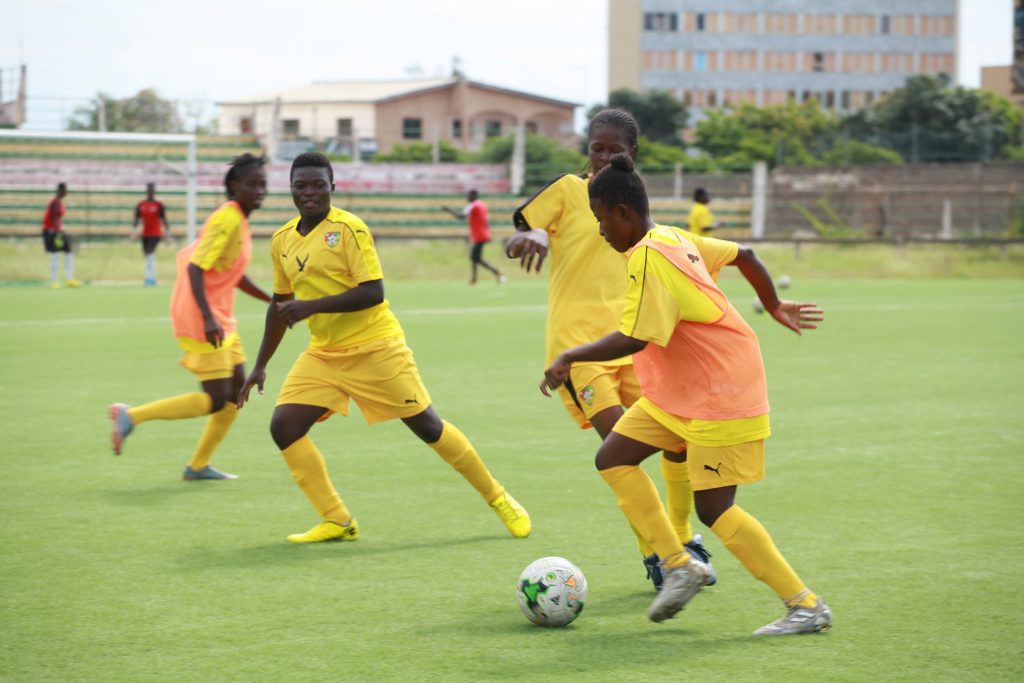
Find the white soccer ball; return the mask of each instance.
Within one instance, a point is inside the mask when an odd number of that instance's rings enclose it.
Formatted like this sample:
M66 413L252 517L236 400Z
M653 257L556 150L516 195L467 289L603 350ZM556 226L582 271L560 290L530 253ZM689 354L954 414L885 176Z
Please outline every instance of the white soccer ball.
M783 275L778 278L776 284L780 289L788 289L791 284L791 278L787 275Z
M587 599L588 589L585 577L579 568L569 561L560 557L550 556L538 559L524 569L516 586L516 593L520 607L526 617L535 624L550 627L564 626L572 622L582 610Z
M755 313L759 314L764 313L765 310L763 305L759 298L755 295L752 301L752 307Z

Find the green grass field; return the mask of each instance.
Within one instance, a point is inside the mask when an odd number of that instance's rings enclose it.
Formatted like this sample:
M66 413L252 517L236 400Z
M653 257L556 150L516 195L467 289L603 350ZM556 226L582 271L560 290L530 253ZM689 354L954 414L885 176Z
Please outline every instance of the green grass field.
M534 534L513 540L471 489L397 421L368 428L357 411L313 430L341 494L362 524L359 543L291 546L284 537L317 521L268 436L275 391L307 337L304 329L291 332L271 365L268 392L245 408L213 463L242 476L238 481L185 483L179 479L203 422L146 423L130 437L121 458L111 456L105 408L112 401L138 403L195 389L191 376L181 368L165 314L170 287L95 287L54 291L39 287L0 287L0 404L6 417L0 541L0 679L14 681L622 680L1020 680L1024 677L1022 580L1024 453L1024 279L810 279L793 270L793 298L815 298L828 312L823 328L800 338L750 311L751 290L731 273L722 283L761 336L773 413L767 480L741 490L740 503L762 520L796 569L832 606L836 626L827 634L777 640L754 639L749 632L782 614L781 604L702 527L720 578L675 619L656 626L644 614L652 595L625 521L592 465L597 437L575 429L557 402L540 396L545 285L520 275L503 287L422 278L389 280L388 290L439 412L469 435L493 471L533 514ZM577 622L560 631L536 628L519 613L512 587L522 567L548 554L563 555L582 567L590 583L590 601ZM262 314L256 301L240 301L241 333L253 358L262 332Z

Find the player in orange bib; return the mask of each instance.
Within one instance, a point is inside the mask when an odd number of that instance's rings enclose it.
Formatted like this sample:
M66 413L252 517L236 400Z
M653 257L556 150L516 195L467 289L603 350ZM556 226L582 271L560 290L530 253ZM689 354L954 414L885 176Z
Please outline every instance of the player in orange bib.
M234 293L236 288L264 302L270 302L270 296L248 278L245 272L251 259L252 241L248 216L261 205L266 193L266 176L263 168L264 160L251 154L244 154L233 161L224 179L228 201L210 215L195 241L177 253L178 276L171 298L171 318L175 334L184 353L180 363L200 380L202 391L177 396L134 407L119 402L110 406L109 414L112 424L112 441L115 454L121 454L124 440L138 424L151 420L171 420L210 416L196 449L183 474L184 480L211 480L234 479L238 476L217 470L209 465L215 448L225 437L236 417L237 407L235 402L245 378L245 354L234 317Z
M620 418L596 455L596 465L631 524L660 556L664 584L647 613L657 623L676 614L711 578L706 564L692 559L665 512L652 481L639 465L658 450L673 451L687 445L687 461L697 515L754 576L769 585L787 606L786 616L754 632L759 636L818 632L830 628L832 615L825 603L807 588L776 547L767 531L754 517L735 504L737 486L764 478L764 441L770 434L766 381L757 337L716 285L693 242L680 230L653 223L645 188L628 154L617 154L589 185L590 203L603 237L616 252L628 254L626 302L618 330L593 342L563 351L547 369L540 389L545 393L564 384L574 363L604 361L632 355L643 396ZM817 304L782 301L773 309L798 330L815 328L823 315Z
M546 334L546 363L550 363L565 350L601 337L617 329L626 300L627 283L621 275L626 264L625 256L607 248L599 233L598 224L589 206L588 188L593 175L561 175L517 209L513 218L518 232L506 243L506 254L520 259L524 269L540 271L542 263L550 256ZM593 427L602 440L608 436L626 409L640 399L640 386L630 356L595 362L575 363L559 395L566 410L580 428ZM785 316L775 314L778 301L770 275L753 251L731 242L687 234L715 278L724 265L736 266L758 294L765 307L779 323L798 331ZM660 459L667 495L666 506L674 527L693 557L708 563L710 556L699 534L694 534L690 520L693 500L685 451L671 450ZM612 155L624 152L634 159L638 151L639 128L633 116L622 109L604 109L594 116L588 126L589 167L594 175L607 166ZM634 529L647 574L657 589L661 583L658 555Z
M456 426L440 418L423 383L402 328L384 296L383 274L369 227L355 215L332 206L333 169L329 160L320 153L304 153L294 159L290 175L292 198L300 214L277 231L271 239L271 257L274 269L273 305L267 312L264 335L255 364L238 397L240 408L255 385L262 394L268 364L289 327L306 319L310 333L309 347L296 359L281 388L270 426L271 434L296 482L322 520L305 532L288 535L289 542L357 541L360 527L338 494L328 474L324 458L308 433L313 426L336 412L346 416L353 399L369 424L398 418L471 485L515 537L527 537L532 529L529 515L487 469L473 445ZM414 493L410 493L410 506L415 507Z

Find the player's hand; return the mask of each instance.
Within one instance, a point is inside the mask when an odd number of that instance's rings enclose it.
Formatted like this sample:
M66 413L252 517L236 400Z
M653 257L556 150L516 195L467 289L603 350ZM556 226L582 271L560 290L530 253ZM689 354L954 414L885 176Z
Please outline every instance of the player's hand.
M264 385L266 378L266 373L264 368L256 366L245 381L238 395L236 402L238 409L242 408L247 401L251 390L255 384L261 396L264 392Z
M556 389L568 380L571 367L571 362L567 361L561 354L544 372L545 377L540 386L541 392L546 396L551 396L550 390Z
M548 244L532 232L519 232L509 239L505 246L506 256L510 258L519 258L521 267L528 272L532 270L539 272L548 251Z
M288 327L292 327L296 323L308 317L314 313L313 307L311 302L294 299L276 302L276 309L279 317Z
M782 300L779 305L771 314L776 321L800 335L803 329L817 329L819 323L823 321L823 310L819 308L817 304L812 302L797 302Z
M207 341L215 347L213 348L219 348L223 343L225 336L224 330L217 320L212 316L204 319L204 333Z

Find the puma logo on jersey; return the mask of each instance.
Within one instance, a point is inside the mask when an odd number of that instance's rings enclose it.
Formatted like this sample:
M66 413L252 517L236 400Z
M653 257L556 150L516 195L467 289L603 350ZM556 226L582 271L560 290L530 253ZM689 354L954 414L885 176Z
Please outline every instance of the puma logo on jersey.
M296 255L295 259L298 265L300 272L304 271L305 266L309 259L309 255L307 255L306 258L301 260Z
M691 262L692 263L696 263L700 260L699 256L698 256L694 254L687 254L687 256Z

